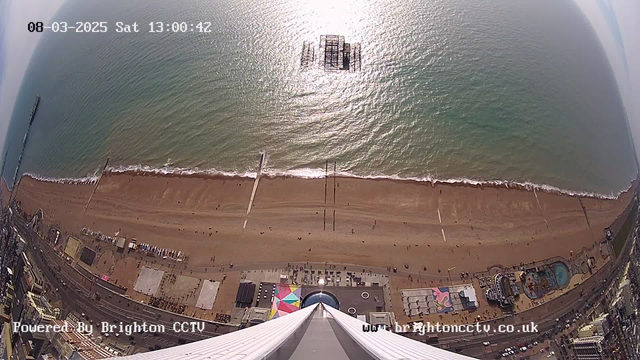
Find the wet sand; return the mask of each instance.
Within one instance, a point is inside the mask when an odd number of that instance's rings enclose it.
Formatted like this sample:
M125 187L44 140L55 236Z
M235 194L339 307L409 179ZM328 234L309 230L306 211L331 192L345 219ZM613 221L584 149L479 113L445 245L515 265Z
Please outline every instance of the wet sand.
M120 229L125 237L136 237L138 241L187 252L190 265L211 265L215 255L215 263L254 264L274 262L313 261L385 267L392 265L402 270L407 263L410 270L436 274L455 266L455 273L482 271L495 264L507 266L558 256L568 257L604 238L604 228L610 225L629 203L636 184L615 200L586 198L522 189L509 189L505 187L437 184L409 181L339 178L335 179L261 178L260 183L246 229L242 228L254 179L199 176L178 176L125 173L109 173L104 176L86 212L82 212L94 186L45 182L24 177L16 194L25 211L32 213L42 207L46 223L59 225L67 232L79 232L83 226L111 235ZM333 232L333 210L337 213Z

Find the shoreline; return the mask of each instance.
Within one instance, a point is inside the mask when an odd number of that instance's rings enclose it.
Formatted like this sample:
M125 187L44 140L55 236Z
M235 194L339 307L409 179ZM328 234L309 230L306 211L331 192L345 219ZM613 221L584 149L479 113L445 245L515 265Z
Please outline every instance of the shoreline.
M465 178L457 178L441 179L429 177L402 177L394 175L378 175L362 176L346 172L338 172L334 176L339 179L356 179L382 181L391 181L423 184L427 184L433 187L437 185L446 185L477 188L500 188L540 192L586 198L605 199L616 199L631 189L635 180L632 180L626 188L615 193L605 194L596 192L565 189L553 185L507 180L480 180ZM237 179L244 180L256 178L256 172L246 172L242 173L225 171L220 171L213 169L207 170L167 167L154 168L156 167L134 165L136 166L124 166L110 167L104 172L103 176L118 174L140 176L160 176L172 178L177 177L207 179L217 180L224 179L232 180ZM272 179L284 178L289 179L325 179L325 172L321 169L303 169L286 171L263 169L261 178ZM45 182L69 184L94 184L100 177L97 170L94 174L81 177L51 177L25 172L22 176ZM333 178L334 174L329 170L327 178Z

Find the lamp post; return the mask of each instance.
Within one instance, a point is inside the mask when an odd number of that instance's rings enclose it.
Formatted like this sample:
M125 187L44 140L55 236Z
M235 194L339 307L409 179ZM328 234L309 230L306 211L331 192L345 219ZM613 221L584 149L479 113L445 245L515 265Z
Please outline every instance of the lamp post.
M456 267L452 267L447 269L449 278L450 286L452 285L451 274L451 270L454 270L455 268Z

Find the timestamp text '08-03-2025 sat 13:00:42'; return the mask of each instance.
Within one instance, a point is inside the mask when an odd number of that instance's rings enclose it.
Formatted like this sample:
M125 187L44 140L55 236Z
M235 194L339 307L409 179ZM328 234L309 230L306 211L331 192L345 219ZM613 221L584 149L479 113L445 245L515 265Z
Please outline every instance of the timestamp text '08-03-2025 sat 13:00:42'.
M103 21L85 22L81 21L69 23L64 21L59 22L53 22L47 25L42 22L29 22L27 25L27 31L34 33L39 33L47 31L58 33L66 33L70 32L81 33L104 33L112 31L119 33L138 33L142 32L155 33L211 33L211 21L185 22L172 21L166 22L160 21L150 22L147 24L141 25L136 22L130 23L120 22L111 23Z

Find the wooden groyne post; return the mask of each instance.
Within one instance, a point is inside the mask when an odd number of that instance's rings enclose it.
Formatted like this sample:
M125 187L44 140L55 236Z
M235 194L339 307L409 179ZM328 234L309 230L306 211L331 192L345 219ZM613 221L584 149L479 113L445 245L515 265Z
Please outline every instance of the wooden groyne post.
M255 195L257 191L259 181L261 174L262 169L264 165L264 161L266 156L266 152L262 152L261 155L258 168L256 177L249 202L248 206L243 225L243 229L245 229L247 224L248 218L248 216L251 210Z
M92 198L97 190L98 187L102 177L108 166L109 162L109 158L108 156L101 172L99 177L87 201L83 210L83 215L86 210L87 210Z

